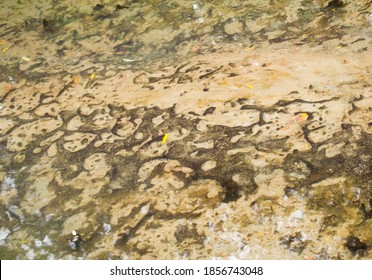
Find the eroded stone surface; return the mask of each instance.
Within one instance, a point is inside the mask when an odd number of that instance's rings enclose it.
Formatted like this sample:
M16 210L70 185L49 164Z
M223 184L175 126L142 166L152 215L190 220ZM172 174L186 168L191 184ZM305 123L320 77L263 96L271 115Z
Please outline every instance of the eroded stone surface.
M70 135L65 136L64 138L65 142L63 146L67 151L72 152L76 152L85 148L96 138L96 135L92 133L83 133L77 132Z
M35 0L28 4L30 9L13 9L17 4L4 1L0 4L0 29L2 60L0 75L0 165L2 226L7 235L2 245L18 259L44 258L133 259L330 259L372 258L370 249L354 255L344 244L346 236L356 236L366 244L371 245L371 223L371 77L369 24L363 16L370 6L367 1L352 2L331 11L324 1L275 1L267 5L259 1L230 1L216 9L209 3L193 5L182 1L160 5L140 1L118 10L113 3L105 3L101 11L95 11L91 2L63 0L53 5L42 3L43 15L75 14L71 17L57 16L40 20ZM84 251L74 251L66 244L75 229L84 241Z
M63 122L59 119L46 118L44 119L38 119L32 122L21 125L16 128L11 132L7 138L7 148L9 151L16 152L25 150L29 145L39 137L55 130L61 126Z

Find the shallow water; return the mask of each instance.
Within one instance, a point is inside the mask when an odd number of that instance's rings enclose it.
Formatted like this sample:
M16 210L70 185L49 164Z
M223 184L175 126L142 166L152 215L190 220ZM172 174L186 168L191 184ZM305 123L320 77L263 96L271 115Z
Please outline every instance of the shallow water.
M365 1L244 1L7 1L0 1L0 220L0 259L370 259L372 203L371 170L371 1Z

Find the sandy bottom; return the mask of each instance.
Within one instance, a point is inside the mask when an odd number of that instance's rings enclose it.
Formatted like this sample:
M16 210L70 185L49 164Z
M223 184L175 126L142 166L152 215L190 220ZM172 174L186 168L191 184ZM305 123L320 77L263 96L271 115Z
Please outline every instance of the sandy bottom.
M245 6L239 1L228 1L228 8L210 12L210 24L200 27L209 16L208 4L190 7L191 20L180 3L164 1L173 13L157 15L150 6L106 1L101 6L88 3L79 7L80 18L73 15L73 1L62 1L58 7L31 0L32 7L11 5L11 1L3 1L1 9L5 20L0 23L0 50L1 54L0 81L0 259L372 259L372 181L371 162L372 152L371 26L368 20L369 1L339 7L327 6L327 1L304 1L309 15L291 1L285 9L286 19L280 14L265 14L259 20L254 17L262 12L257 3ZM235 8L252 11L250 20L231 16ZM306 29L288 32L288 26L295 26L300 15L306 19ZM176 30L164 25L164 21L184 22ZM64 18L56 12L63 7L68 9ZM146 21L141 25L134 20L141 16ZM186 32L196 27L195 38ZM133 17L133 21L119 21L126 17ZM354 22L350 22L350 15L355 15ZM102 25L93 24L101 19Z

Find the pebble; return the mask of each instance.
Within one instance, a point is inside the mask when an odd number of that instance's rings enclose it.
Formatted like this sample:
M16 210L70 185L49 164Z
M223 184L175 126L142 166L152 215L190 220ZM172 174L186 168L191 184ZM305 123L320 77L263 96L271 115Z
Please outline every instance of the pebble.
M43 242L37 239L33 242L35 243L35 247L39 248L40 247L43 245Z
M112 227L111 226L110 224L104 223L103 225L104 233L105 235L109 235L110 232Z
M6 175L3 180L1 188L2 191L9 189L12 189L16 188L15 182L14 179L13 179L7 175Z
M34 250L31 250L27 252L26 255L27 259L32 260L36 257L36 252L35 254Z
M202 164L201 169L204 171L208 171L215 168L217 166L217 162L213 160L209 160L211 161L206 161L206 162Z
M149 212L149 204L144 206L141 208L141 213L145 215Z
M362 253L362 252L367 250L367 245L358 238L353 236L348 236L346 239L346 246L353 254Z
M143 139L144 136L142 132L139 132L135 134L134 137L136 140L140 140Z
M38 154L42 151L40 147L38 147L34 149L33 152L34 154Z
M69 242L69 245L72 250L76 250L80 248L82 241L80 235L74 230L71 231L72 237Z
M134 78L133 82L136 84L148 84L149 82L149 78L145 75L147 74L143 73L139 75Z
M7 228L2 228L0 231L0 245L3 245L5 242L5 240L8 236L10 234L10 230Z
M229 35L238 34L243 32L244 27L243 23L235 20L230 22L226 24L225 23L224 29L225 33L227 33Z
M58 151L56 143L54 143L48 148L47 153L48 157L53 157L57 155Z
M43 240L44 241L42 241L44 245L49 246L53 245L52 244L52 242L48 235L46 235Z
M304 213L302 211L298 210L295 211L291 214L290 218L303 219L304 217Z
M149 254L144 254L146 255L141 256L141 260L155 260L157 259L153 256Z
M163 115L160 115L152 119L152 123L156 126L157 126L164 122Z

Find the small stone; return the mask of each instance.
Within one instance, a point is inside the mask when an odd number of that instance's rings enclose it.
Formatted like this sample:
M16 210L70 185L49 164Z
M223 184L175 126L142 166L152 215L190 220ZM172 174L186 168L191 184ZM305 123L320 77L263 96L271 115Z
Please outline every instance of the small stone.
M153 256L149 254L146 254L141 256L141 260L155 260L157 259Z
M22 163L25 159L26 158L24 154L19 154L14 157L15 162L20 163Z
M10 233L10 230L6 228L2 228L0 231L0 245L4 244L5 239L7 238Z
M57 151L58 152L56 143L54 143L48 148L47 153L47 154L49 157L53 157L57 155Z
M71 231L72 237L69 242L69 245L72 250L76 250L81 248L80 245L81 247L82 240L79 234L74 230Z
M149 78L145 75L147 74L143 73L139 75L134 78L133 82L136 84L148 84L149 82Z
M291 214L289 218L290 220L295 219L303 219L304 217L304 213L302 211L298 210L295 211Z
M33 260L36 256L36 252L35 254L34 250L29 250L26 254L26 258L30 260Z
M149 212L149 204L144 206L141 208L141 213L145 215Z
M110 224L104 223L103 225L104 233L105 235L109 235L111 231L112 228Z
M247 173L237 173L232 176L232 179L238 186L243 187L241 186L246 186L251 184L251 176Z
M43 242L39 240L35 240L34 243L35 243L35 247L39 248L40 247L43 245Z
M208 171L215 168L217 164L217 162L213 160L209 160L211 161L206 161L206 162L202 164L201 169L204 171Z
M144 136L142 132L139 132L135 134L134 137L136 140L140 140L143 139Z
M152 119L152 123L156 126L157 126L164 122L163 115L160 115Z
M3 179L2 185L1 186L1 190L3 191L9 189L15 189L16 187L14 179L7 175L5 175Z
M235 20L230 22L226 24L225 23L224 29L225 33L227 33L229 35L238 34L243 32L244 27L243 23Z
M207 123L206 121L202 120L200 120L197 125L196 127L198 131L203 132L204 132L208 130Z
M39 154L41 152L41 148L39 147L38 147L34 149L33 152L35 154Z
M348 236L346 239L346 243L345 245L353 254L364 253L367 249L367 245L358 238L353 236Z
M80 168L76 165L70 165L69 168L69 170L73 172L77 172L79 169Z
M52 242L48 235L46 235L43 240L44 241L42 241L45 246L51 246L52 244Z

